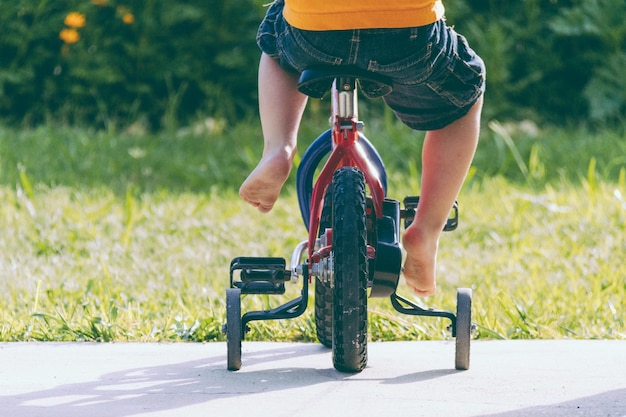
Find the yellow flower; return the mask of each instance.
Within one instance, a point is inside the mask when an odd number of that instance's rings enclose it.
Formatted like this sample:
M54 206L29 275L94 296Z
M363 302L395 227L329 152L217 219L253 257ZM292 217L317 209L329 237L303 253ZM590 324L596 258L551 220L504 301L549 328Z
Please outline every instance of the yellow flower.
M64 21L65 25L70 27L73 28L80 28L84 27L86 22L85 15L81 13L77 12L70 12L66 17Z
M92 0L92 4L98 6L106 6L108 4L108 0Z
M131 13L127 13L123 15L122 20L124 23L128 25L134 23L135 19L134 15Z
M67 44L77 43L80 38L80 35L76 29L72 28L64 28L66 29L62 29L59 35L59 38L65 42Z

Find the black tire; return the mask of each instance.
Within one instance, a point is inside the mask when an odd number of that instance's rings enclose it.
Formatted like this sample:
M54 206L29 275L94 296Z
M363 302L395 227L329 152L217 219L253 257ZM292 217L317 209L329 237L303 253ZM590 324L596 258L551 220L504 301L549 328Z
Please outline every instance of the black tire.
M346 167L337 171L333 178L333 216L332 220L333 238L332 244L334 276L333 301L333 363L335 368L342 372L358 372L364 369L367 363L367 264L365 183L363 175L358 169Z
M318 276L315 280L315 321L317 338L321 344L328 348L332 348L333 304L333 291L330 282L321 280ZM327 189L320 221L320 228L318 236L324 233L326 228L332 228L332 183Z
M241 368L242 345L243 333L241 315L241 290L237 288L226 289L226 327L227 349L227 370L236 371Z
M332 299L333 293L329 283L321 281L320 279L316 277L315 282L315 316L316 334L319 342L324 346L328 348L332 348L332 341L333 309Z
M456 335L455 358L455 368L458 370L465 370L469 369L470 363L470 347L472 324L471 320L472 298L472 290L467 288L461 288L457 290Z

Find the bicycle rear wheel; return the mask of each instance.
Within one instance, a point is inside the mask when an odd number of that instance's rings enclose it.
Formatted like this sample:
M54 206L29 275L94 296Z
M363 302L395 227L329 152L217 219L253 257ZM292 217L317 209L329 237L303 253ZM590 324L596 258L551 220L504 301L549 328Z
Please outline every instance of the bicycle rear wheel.
M367 264L365 183L363 175L357 168L345 167L336 172L333 178L332 201L332 219L333 239L332 246L334 277L333 300L333 332L332 336L333 364L336 369L343 372L358 372L364 369L367 363Z
M320 343L326 347L332 348L333 305L333 290L329 281L316 276L315 283L315 315L316 334ZM332 228L332 183L328 188L325 195L323 208L320 221L320 227L318 236L323 234L327 228Z

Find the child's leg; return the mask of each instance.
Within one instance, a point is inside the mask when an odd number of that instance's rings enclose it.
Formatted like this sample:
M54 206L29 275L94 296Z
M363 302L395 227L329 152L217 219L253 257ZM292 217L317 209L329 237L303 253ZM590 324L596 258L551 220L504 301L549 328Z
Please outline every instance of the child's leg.
M264 142L263 156L257 166L240 187L239 194L243 199L263 212L269 212L279 196L280 191L290 172L296 150L297 133L301 118L308 98L297 90L297 77L283 70L274 59L263 53L259 65L259 106Z
M451 209L463 184L475 152L478 141L482 101L482 97L465 116L440 130L427 132L422 153L422 178L419 204L414 222L406 230L403 237L403 246L408 254L404 265L404 274L407 284L417 295L426 296L434 294L436 290L435 273L438 241Z

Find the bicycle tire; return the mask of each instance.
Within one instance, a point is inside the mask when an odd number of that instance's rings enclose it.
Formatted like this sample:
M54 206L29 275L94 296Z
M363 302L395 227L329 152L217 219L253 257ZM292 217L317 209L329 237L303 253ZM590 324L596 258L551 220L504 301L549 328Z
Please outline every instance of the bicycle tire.
M323 345L328 348L332 348L333 304L333 290L330 282L316 277L315 282L315 310L314 314L317 340ZM325 195L318 236L323 234L326 228L332 227L332 183L328 188Z
M367 363L367 264L365 183L363 175L357 168L345 167L335 172L333 179L332 202L332 218L333 240L332 245L334 276L333 299L333 340L332 347L333 365L338 371L355 373L364 369Z
M226 290L226 327L227 349L227 370L236 371L240 369L242 364L241 358L242 356L242 341L243 335L241 315L241 290L237 288L231 288Z
M459 288L457 291L457 304L456 327L455 360L455 368L458 370L468 370L470 365L470 347L472 324L471 320L472 298L472 290L468 288Z

